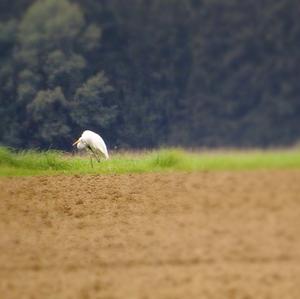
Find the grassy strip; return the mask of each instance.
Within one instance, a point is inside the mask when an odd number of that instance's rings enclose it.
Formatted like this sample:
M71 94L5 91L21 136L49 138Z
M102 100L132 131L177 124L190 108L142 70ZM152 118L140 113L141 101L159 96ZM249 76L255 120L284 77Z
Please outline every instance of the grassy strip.
M137 154L130 153L124 154L114 154L110 160L99 163L94 162L94 168L91 168L89 157L71 156L61 152L53 151L37 152L39 151L28 151L18 152L4 147L0 147L0 176L50 175L55 174L110 174L151 172L169 170L170 171L231 170L272 169L283 169L300 168L300 150L264 151L242 151L220 152L201 152L193 153L175 149L168 149Z

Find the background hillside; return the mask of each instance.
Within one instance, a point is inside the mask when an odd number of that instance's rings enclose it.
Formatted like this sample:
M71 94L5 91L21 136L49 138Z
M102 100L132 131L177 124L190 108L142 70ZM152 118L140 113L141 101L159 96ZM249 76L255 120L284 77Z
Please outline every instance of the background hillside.
M69 149L72 141L86 128L101 133L110 148L140 148L164 146L211 147L227 146L244 147L262 147L291 145L300 141L300 6L297 0L260 1L216 0L127 0L46 0L42 1L24 0L1 0L0 8L0 144L23 148L29 147Z

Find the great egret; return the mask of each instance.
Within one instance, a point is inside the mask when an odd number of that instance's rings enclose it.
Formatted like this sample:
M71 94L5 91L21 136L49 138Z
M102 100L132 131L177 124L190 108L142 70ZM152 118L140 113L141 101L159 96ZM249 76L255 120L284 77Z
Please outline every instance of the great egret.
M85 130L79 139L73 143L73 146L77 145L78 150L85 149L88 151L95 157L98 162L100 162L100 155L103 155L108 160L109 156L106 145L104 141L101 136L96 133L89 130ZM92 155L90 158L91 164L92 168L93 166L92 159Z

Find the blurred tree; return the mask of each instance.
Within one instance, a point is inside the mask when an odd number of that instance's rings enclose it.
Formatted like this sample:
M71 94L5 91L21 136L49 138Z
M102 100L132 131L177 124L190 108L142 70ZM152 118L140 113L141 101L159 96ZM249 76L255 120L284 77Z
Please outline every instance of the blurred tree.
M117 115L117 108L113 94L114 89L109 83L104 73L101 72L90 78L80 87L76 91L72 105L71 117L76 125L81 128L92 128L96 130L101 130L101 134L104 136L110 133L114 133ZM114 142L114 137L110 137L110 142ZM102 131L104 131L104 135L103 135Z
M108 87L108 81L103 72L95 78L94 73L99 70L93 69L93 61L89 60L89 55L98 48L101 35L101 31L97 24L87 24L80 7L66 0L46 0L33 3L28 9L20 22L16 36L14 55L14 70L16 74L16 101L13 105L17 112L17 123L21 126L19 130L19 137L26 146L36 146L47 147L48 143L58 148L65 148L70 140L71 127L75 136L81 129L83 124L74 120L70 114L87 115L88 103L82 104L86 99L94 108L102 100L102 109L93 109L93 119L114 119L115 112L103 104ZM83 93L82 81L88 80L84 90L87 95L91 86L90 94L94 92L95 86L89 82L93 82L99 78L98 93L91 99L81 97L81 105L77 105L79 95ZM105 127L108 122L98 121L96 129ZM47 132L46 127L56 129L56 132ZM96 125L92 122L87 122L83 125ZM49 115L45 112L49 109ZM72 109L78 109L74 113ZM54 117L56 111L58 115ZM112 113L111 117L108 113Z
M297 0L260 1L184 0L131 0L129 4L121 0L36 0L5 1L6 6L0 6L0 67L0 142L18 146L37 146L46 147L50 144L58 148L66 148L71 141L71 135L77 135L86 127L109 136L112 145L124 147L152 147L164 145L207 146L267 146L292 144L299 140L300 130L300 88L298 82L300 67L300 25L298 21L299 7ZM47 136L46 127L56 127L62 138ZM61 123L51 114L55 110L61 118ZM49 108L49 116L38 119L38 114L44 115Z
M0 23L0 66L1 64L0 73L0 87L1 85L0 94L0 142L7 144L13 143L17 145L20 141L14 129L16 125L15 104L14 106L16 85L15 80L15 73L12 55L16 37L17 27L17 21L13 19L11 20Z
M60 87L56 87L54 90L39 91L33 101L27 105L28 114L32 117L28 120L27 127L32 134L29 141L31 146L47 148L52 147L59 147L63 148L69 146L65 141L71 139L70 132L71 134L71 128L67 125L69 124L68 115L68 104Z

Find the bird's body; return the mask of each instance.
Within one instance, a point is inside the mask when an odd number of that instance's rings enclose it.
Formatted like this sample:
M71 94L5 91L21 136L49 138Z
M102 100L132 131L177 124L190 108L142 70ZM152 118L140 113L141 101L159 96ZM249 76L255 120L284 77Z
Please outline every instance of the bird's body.
M99 163L100 161L100 155L103 155L108 160L109 156L106 145L104 141L101 136L96 133L89 130L85 130L77 141L73 143L73 147L76 144L78 149L85 149L91 152L94 156ZM92 159L91 162L92 164Z

